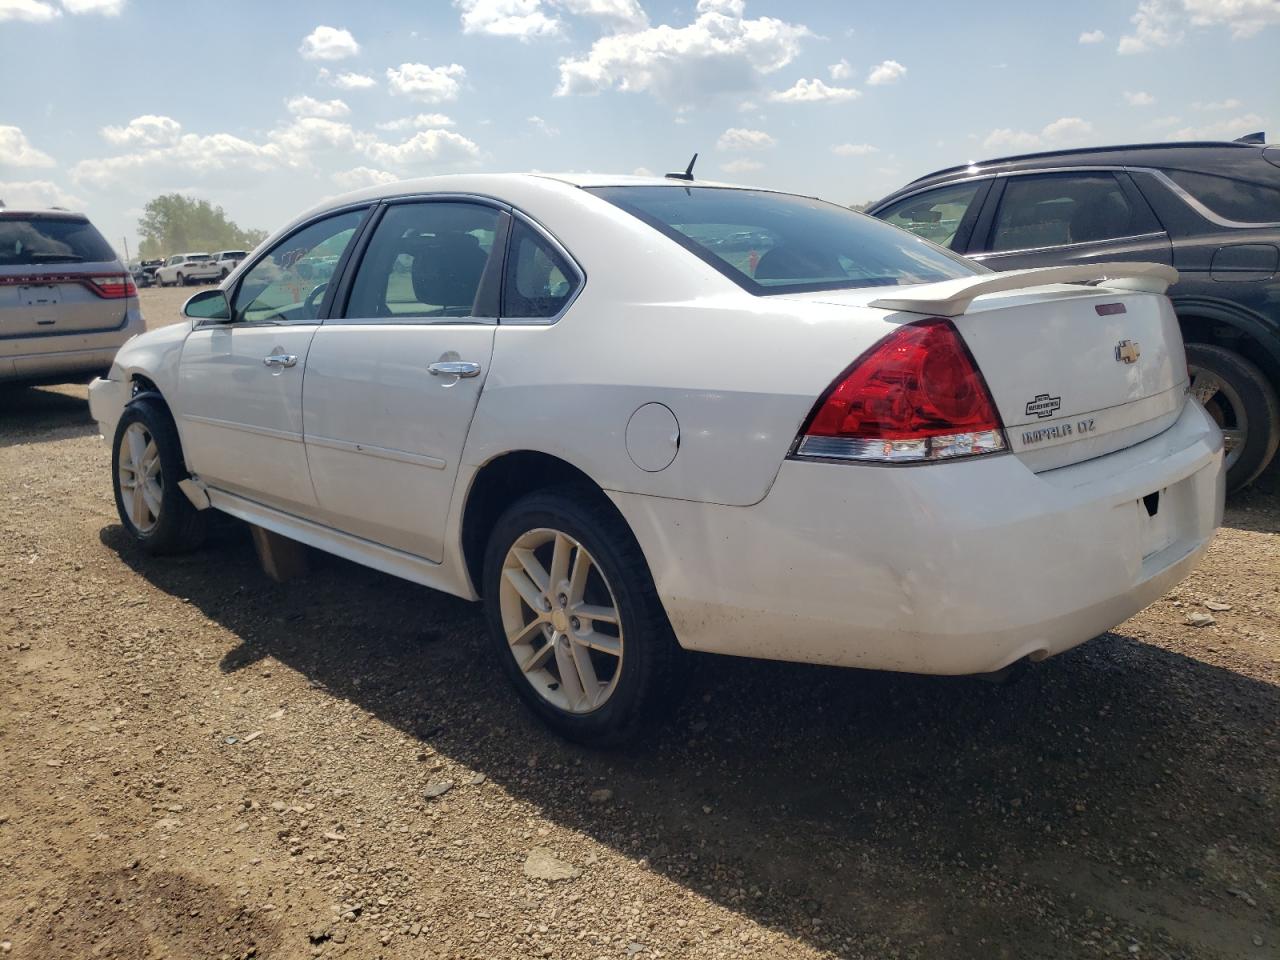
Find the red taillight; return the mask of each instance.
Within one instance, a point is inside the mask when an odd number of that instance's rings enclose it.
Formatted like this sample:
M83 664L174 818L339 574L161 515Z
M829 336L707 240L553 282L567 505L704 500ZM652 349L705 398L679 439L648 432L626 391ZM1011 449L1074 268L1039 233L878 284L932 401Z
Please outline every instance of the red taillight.
M902 326L861 356L823 396L802 430L795 454L802 457L895 462L915 462L976 455L1006 450L1003 427L990 392L967 347L950 321L939 317Z
M88 287L101 297L108 299L118 299L137 295L136 285L131 275L125 274L107 274L89 276L85 278Z

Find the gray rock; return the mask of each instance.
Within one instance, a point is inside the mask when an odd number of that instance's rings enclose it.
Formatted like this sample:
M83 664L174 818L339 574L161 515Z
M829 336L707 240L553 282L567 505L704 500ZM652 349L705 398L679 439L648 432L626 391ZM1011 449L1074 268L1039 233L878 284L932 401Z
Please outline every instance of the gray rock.
M1216 623L1216 618L1211 615L1197 612L1188 614L1184 621L1186 625L1199 628L1205 627Z
M454 786L453 781L449 780L441 780L437 781L430 781L424 790L424 796L428 799L434 799L444 795Z
M524 875L532 879L539 879L551 882L575 879L581 875L581 871L568 862L558 859L547 848L537 847L530 851L523 867Z
M1214 612L1223 612L1231 610L1232 608L1231 604L1211 600L1203 602L1203 606L1207 609Z

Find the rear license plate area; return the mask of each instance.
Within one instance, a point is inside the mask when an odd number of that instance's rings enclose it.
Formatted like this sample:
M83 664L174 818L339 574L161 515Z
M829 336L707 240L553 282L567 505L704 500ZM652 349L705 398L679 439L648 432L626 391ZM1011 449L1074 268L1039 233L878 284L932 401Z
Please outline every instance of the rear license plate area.
M1137 501L1135 507L1138 514L1140 530L1141 556L1145 560L1171 546L1175 539L1176 531L1173 518L1176 513L1172 500L1177 499L1171 495L1177 488L1167 488L1148 494Z
M58 285L24 285L19 288L19 299L22 306L31 307L54 306L60 302Z

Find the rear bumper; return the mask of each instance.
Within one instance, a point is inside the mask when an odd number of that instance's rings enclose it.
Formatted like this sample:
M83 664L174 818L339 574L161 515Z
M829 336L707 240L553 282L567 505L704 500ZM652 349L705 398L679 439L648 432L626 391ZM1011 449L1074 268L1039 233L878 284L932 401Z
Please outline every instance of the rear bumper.
M145 331L145 323L135 299L128 308L124 323L115 329L85 333L63 333L28 337L22 336L0 341L0 382L55 382L60 378L70 379L102 372L109 368L119 348L132 337Z
M1221 435L1201 407L1189 402L1177 422L1158 437L1095 460L1035 475L1013 455L899 468L786 461L766 499L751 507L728 507L617 493L611 494L639 539L678 637L686 648L727 654L929 674L967 674L998 670L1026 656L1038 659L1059 653L1112 628L1157 599L1188 573L1204 553L1221 519L1223 496ZM1149 517L1142 498L1160 493L1156 517Z

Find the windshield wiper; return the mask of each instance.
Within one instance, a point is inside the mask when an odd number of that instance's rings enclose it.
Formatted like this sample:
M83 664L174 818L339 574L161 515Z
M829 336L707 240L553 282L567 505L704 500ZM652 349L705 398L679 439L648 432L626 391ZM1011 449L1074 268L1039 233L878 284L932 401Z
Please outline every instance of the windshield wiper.
M46 263L67 262L83 262L84 258L80 256L72 254L42 253L33 253L29 255L31 262L42 262Z

